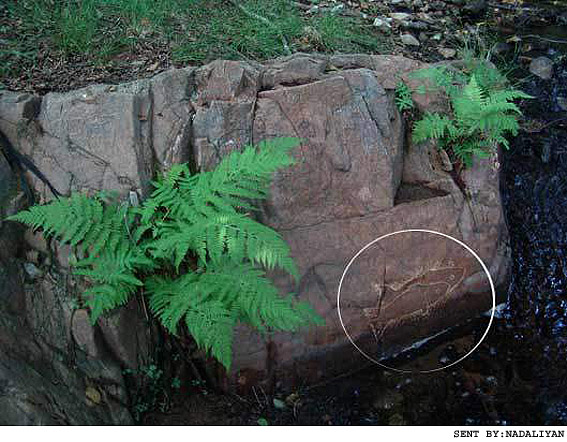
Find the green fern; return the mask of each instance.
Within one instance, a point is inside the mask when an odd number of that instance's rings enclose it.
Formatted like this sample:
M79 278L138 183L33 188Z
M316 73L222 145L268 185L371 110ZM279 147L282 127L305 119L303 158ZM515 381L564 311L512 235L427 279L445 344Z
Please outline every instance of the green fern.
M413 101L410 88L401 80L396 86L395 93L395 101L399 111L402 112L410 109L414 107Z
M299 275L288 246L278 233L249 217L250 213L258 210L254 202L267 198L274 172L295 162L290 154L300 141L293 138L282 138L232 153L223 159L215 170L192 175L187 164L175 165L153 183L155 188L150 197L138 208L108 200L107 194L100 193L92 197L77 193L42 206L34 206L9 218L24 223L74 247L81 258L75 265L74 273L88 278L95 284L84 293L93 323L105 312L124 304L143 287L148 298L151 310L170 333L176 333L179 326L185 325L199 346L209 352L229 370L231 363L233 328L239 322L247 323L261 331L272 329L292 331L310 323L321 324L321 320L307 304L295 301L293 296L281 297L263 270L282 269L297 280Z
M415 76L427 79L436 87L444 90L448 95L451 106L451 115L442 115L435 113L426 113L423 118L415 123L412 138L415 143L431 139L437 140L440 148L451 150L466 166L470 166L474 155L485 158L499 145L510 147L506 135L517 135L519 127L517 118L522 113L513 100L519 99L534 98L520 91L510 88L502 89L504 82L503 77L497 70L487 67L487 63L476 63L461 71L442 67L426 69Z

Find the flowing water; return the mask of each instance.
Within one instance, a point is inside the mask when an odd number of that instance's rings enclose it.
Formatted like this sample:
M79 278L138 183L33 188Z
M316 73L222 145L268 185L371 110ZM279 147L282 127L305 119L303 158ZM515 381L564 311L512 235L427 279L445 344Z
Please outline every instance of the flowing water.
M525 105L523 111L532 128L522 132L511 144L511 150L502 154L502 196L510 237L513 264L512 279L509 289L508 321L513 328L519 342L534 349L534 364L538 365L540 392L550 398L548 420L567 423L567 402L562 395L567 393L567 257L567 60L554 50L547 55L556 56L555 72L552 80L543 80L536 77L527 79L521 88L536 98Z

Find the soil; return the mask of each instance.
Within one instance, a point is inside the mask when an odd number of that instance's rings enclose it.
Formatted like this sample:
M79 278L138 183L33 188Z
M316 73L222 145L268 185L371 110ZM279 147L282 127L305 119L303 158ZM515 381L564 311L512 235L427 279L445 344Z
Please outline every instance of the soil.
M173 398L171 407L164 413L148 413L141 422L146 425L257 425L262 418L270 425L535 425L546 421L546 405L535 393L539 385L529 350L513 336L502 317L492 327L492 331L476 352L454 368L430 374L398 373L370 365L356 373L316 386L301 388L294 391L277 391L272 397L260 389L247 396L216 393L203 388L192 390ZM408 370L416 370L420 367L441 366L457 359L478 340L487 323L486 317L452 332L451 338L445 337L442 343L399 356L396 361L389 361L392 367Z

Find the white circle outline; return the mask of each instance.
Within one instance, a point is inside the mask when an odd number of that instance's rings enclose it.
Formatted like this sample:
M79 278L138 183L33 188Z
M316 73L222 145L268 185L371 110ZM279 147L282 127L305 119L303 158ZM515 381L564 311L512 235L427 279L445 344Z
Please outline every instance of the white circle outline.
M487 335L493 322L496 308L496 292L492 278L488 269L482 260L475 251L463 242L449 235L436 231L424 229L406 229L387 234L375 239L358 251L346 266L339 283L337 297L337 309L340 322L344 332L351 344L367 359L383 368L401 373L431 373L443 370L453 366L461 362L473 353L481 344ZM476 345L466 354L457 360L446 366L428 370L406 370L390 367L377 361L357 346L347 331L341 314L340 303L341 288L345 277L350 267L359 256L366 250L374 244L385 238L401 233L407 233L417 232L433 234L447 238L457 243L462 246L474 256L481 265L488 277L492 294L492 309L489 323L484 333Z

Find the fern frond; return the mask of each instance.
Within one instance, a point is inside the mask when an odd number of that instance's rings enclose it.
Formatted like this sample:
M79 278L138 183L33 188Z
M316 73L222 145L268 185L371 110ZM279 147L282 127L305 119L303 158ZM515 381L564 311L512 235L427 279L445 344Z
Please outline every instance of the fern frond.
M473 103L480 105L484 104L486 101L486 93L479 85L475 76L473 74L470 80L467 85L463 89L462 94L463 98L467 99Z
M522 91L515 89L502 89L500 90L492 91L490 95L493 102L500 102L513 101L517 99L533 99L534 97Z
M91 312L90 317L91 323L95 324L99 317L104 313L126 304L135 291L135 288L129 284L120 284L116 285L102 284L93 287L85 291L83 295L85 298L85 304L89 307Z
M209 352L225 367L227 371L230 370L232 361L232 344L234 332L235 318L229 311L225 310L221 303L212 301L201 304L196 308L188 311L185 316L185 323L188 329L198 346Z
M191 333L202 348L211 349L213 354L220 360L229 361L229 357L222 352L222 348L229 344L229 340L217 341L221 337L215 337L206 327L231 327L230 334L234 324L239 319L261 330L270 329L293 331L311 322L318 323L322 321L307 304L293 301L293 297L281 298L277 289L265 275L263 270L257 268L250 264L238 264L225 257L215 264L210 264L205 273L188 273L175 279L161 278L153 278L147 282L146 288L150 298L149 304L152 311L170 332L175 333L179 325L184 318Z
M320 323L321 319L311 310L302 303L295 302L291 296L281 297L277 289L265 275L263 271L250 264L237 264L229 260L224 260L209 268L201 277L200 282L204 287L217 286L216 292L224 293L222 300L232 311L236 306L241 314L241 319L259 329L263 329L267 327L279 330L293 331L311 322Z
M442 116L436 113L430 113L425 115L423 119L415 123L413 130L412 138L415 143L419 143L428 139L438 139L442 138L447 134L451 135L457 132L458 130L454 125L452 120L446 116Z
M96 254L105 247L115 249L121 241L127 238L127 231L133 220L127 212L129 208L116 205L103 206L101 199L97 196L90 198L80 193L76 193L68 198L60 198L45 205L33 206L28 209L8 218L9 220L18 221L31 226L34 230L43 229L43 234L47 237L53 237L62 243L74 246L81 244L86 252Z
M98 198L88 198L85 194L77 193L68 198L58 198L45 205L37 206L33 206L26 210L7 218L9 220L22 222L36 230L41 228L46 237L54 237L64 243L69 243L75 245L83 240L93 226L93 221L99 223L102 219L102 204Z
M409 109L413 108L414 104L410 88L402 80L396 85L395 94L395 101L399 111L402 112Z
M176 333L179 323L183 321L199 347L209 352L229 370L231 365L233 329L236 322L237 312L230 310L222 301L212 298L215 289L202 284L200 280L203 276L192 273L188 273L174 280L155 278L148 282L147 286L150 297L150 308L168 330L172 333ZM236 281L231 281L232 285Z

